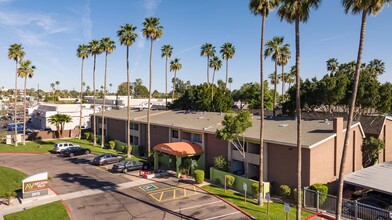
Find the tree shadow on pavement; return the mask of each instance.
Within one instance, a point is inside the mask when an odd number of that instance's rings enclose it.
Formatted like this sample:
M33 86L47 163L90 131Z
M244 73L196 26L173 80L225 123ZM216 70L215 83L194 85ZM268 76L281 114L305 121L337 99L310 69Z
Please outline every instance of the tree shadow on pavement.
M89 176L79 174L63 173L61 174L56 175L56 178L60 178L62 181L70 183L75 183L86 187L90 189L94 189L101 188L102 191L113 190L118 188L118 185L112 182L98 180Z

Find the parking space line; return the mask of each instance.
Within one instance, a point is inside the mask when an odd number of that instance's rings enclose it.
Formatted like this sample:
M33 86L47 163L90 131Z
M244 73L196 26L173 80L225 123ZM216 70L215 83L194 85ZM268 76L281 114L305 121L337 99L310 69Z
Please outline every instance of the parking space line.
M174 210L172 211L177 212L190 209L196 208L208 205L210 205L223 202L224 201L214 201L216 202L212 202L201 205L198 205L190 207L183 208L181 209Z
M205 219L206 220L218 219L224 217L231 215L237 214L241 212L237 211L235 212L234 212L222 215L209 218Z

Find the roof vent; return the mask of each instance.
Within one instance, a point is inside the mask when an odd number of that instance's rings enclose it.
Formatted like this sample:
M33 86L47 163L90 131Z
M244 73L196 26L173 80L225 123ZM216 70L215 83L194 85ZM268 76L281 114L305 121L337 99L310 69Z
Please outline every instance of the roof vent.
M279 124L278 127L287 127L289 125L287 124Z
M328 119L325 119L324 122L326 124L330 124Z

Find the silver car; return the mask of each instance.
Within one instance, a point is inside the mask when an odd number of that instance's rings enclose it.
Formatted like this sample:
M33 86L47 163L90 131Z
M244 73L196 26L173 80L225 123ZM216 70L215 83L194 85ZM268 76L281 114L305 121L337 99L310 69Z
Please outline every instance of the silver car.
M54 144L53 152L56 153L60 153L61 151L70 147L80 147L79 145L75 145L71 143L67 142L61 142Z

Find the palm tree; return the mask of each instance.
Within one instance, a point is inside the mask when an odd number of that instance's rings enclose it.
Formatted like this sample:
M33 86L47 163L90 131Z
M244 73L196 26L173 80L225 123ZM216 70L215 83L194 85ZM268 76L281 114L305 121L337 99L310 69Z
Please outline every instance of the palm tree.
M210 43L206 43L201 46L201 56L203 56L207 57L207 81L208 85L210 84L209 75L209 70L210 66L209 61L210 61L210 57L215 56L215 46L214 46Z
M55 82L55 83L57 86L57 90L59 90L59 86L60 82L58 81Z
M290 45L288 44L284 44L280 49L280 53L281 51L278 61L278 66L279 64L282 68L282 73L281 77L282 81L282 91L281 96L282 94L281 103L282 104L284 103L285 91L285 83L286 77L284 71L284 66L288 64L288 62L291 58Z
M151 137L150 130L150 102L152 94L152 54L153 44L154 40L159 39L162 37L163 32L163 28L160 24L159 18L151 17L147 18L146 17L143 23L144 29L143 27L142 33L143 31L143 36L150 40L150 48L149 77L149 97L148 101L147 118L147 137L147 156L150 156L150 135Z
M166 58L165 71L165 78L166 82L165 87L166 107L167 110L167 96L168 78L167 71L168 59L170 59L172 55L173 47L171 45L167 44L168 45L163 45L161 48L161 55L162 59L164 57ZM173 97L174 99L174 96Z
M262 19L261 24L261 35L260 39L261 43L260 48L260 82L261 90L260 99L261 103L260 124L260 142L259 173L259 188L258 203L261 207L263 204L263 178L264 174L263 169L263 162L264 142L263 138L264 128L264 41L265 21L268 16L270 11L277 7L279 0L250 0L249 6L250 12L256 16L261 15Z
M11 44L8 51L8 58L14 60L16 64L15 81L14 103L14 123L15 127L14 132L14 136L15 146L18 146L17 141L17 122L16 118L17 110L17 104L18 90L17 86L18 70L18 63L22 60L23 60L25 53L23 50L23 48L22 44Z
M130 131L130 122L131 124L130 117L130 80L129 59L129 47L133 45L137 37L136 28L130 24L125 24L125 25L120 27L120 28L117 32L117 36L119 37L121 45L125 45L127 49L126 50L126 55L127 75L127 156L129 157L131 156Z
M338 200L336 210L336 219L339 220L341 219L342 204L343 184L344 182L343 177L344 169L345 171L346 154L350 136L350 131L353 119L353 114L355 110L355 106L358 87L360 74L363 49L365 35L366 23L366 19L369 14L376 15L382 10L384 6L389 4L392 0L342 0L342 4L345 9L346 14L350 11L354 14L362 14L361 30L360 34L359 47L357 57L354 80L353 91L349 108L349 114L348 121L346 126L346 130L341 161L340 165L339 176L339 181Z
M289 23L295 22L295 31L296 53L296 102L297 124L297 147L298 151L297 168L297 205L297 219L301 219L302 197L302 187L301 178L302 172L301 165L302 161L301 136L301 117L300 94L300 37L299 26L300 22L306 22L309 17L311 8L317 9L319 5L321 0L282 0L282 4L278 10L278 14L281 20L285 20Z
M230 92L231 90L231 85L233 82L233 78L231 77L229 77L228 82L230 85Z
M109 83L109 88L110 88L108 92L110 95L110 92L112 88L113 84L111 83Z
M291 83L292 85L295 81L296 73L296 67L294 66L292 66L289 73L287 74L285 78L285 82L289 84L289 90L291 87Z
M24 100L23 107L24 111L23 124L23 145L25 145L25 141L26 125L26 91L27 77L32 78L34 74L34 70L37 68L33 65L31 65L31 61L29 60L25 60L27 61L22 61L20 62L20 66L18 69L18 75L23 78L24 78ZM15 125L16 127L16 124Z
M51 83L50 86L52 89L54 93L55 90L55 83Z
M56 126L57 128L58 135L62 138L63 137L63 133L65 125L65 123L69 123L72 122L72 118L69 115L65 114L54 114L56 115L52 115L48 120L48 122Z
M274 61L275 65L274 80L273 79L274 84L274 88L273 107L273 116L277 115L276 114L275 110L277 102L276 103L277 89L277 76L278 60L280 56L280 48L283 43L284 39L284 37L273 37L273 39L266 42L265 57L271 56L271 60Z
M104 53L105 51L105 69L104 76L103 95L103 99L102 114L101 133L101 148L105 147L104 146L105 140L105 132L104 134L105 124L104 116L105 106L106 88L107 74L107 70L108 54L110 54L114 51L115 47L116 49L115 42L113 41L108 37L101 39L101 47L103 51Z
M210 67L214 69L212 80L212 99L210 100L213 100L214 92L214 80L216 71L219 71L220 70L222 65L222 61L216 56L214 56L210 59L209 64L210 62Z
M82 117L83 119L82 112L82 101L83 93L84 75L84 60L88 58L89 54L89 49L87 45L81 44L83 45L79 45L77 49L77 57L82 59L81 70L81 80L80 95L80 99L79 97L80 103L80 110L79 129L79 137L77 138L81 139L82 132L81 128L82 124Z
M227 43L229 42L225 43L221 46L221 48L220 53L222 54L222 58L226 60L226 76L225 85L229 84L228 83L228 61L234 57L235 51L235 46L232 45L232 43Z
M178 61L180 61L180 59L176 58L175 59L170 61L170 71L173 72L174 70L174 78L173 85L172 98L174 101L174 95L176 87L176 74L178 70L179 72L182 68L182 64Z
M280 84L280 78L278 75L275 79L275 73L272 73L268 75L269 80L270 78L270 83L273 84Z
M95 78L96 74L96 56L102 53L102 48L99 40L93 40L89 42L89 54L93 56L94 63L93 66L93 126L94 124L93 131L93 146L96 146L96 128L97 130L96 121L96 116L95 112L96 108L96 99L97 91L95 82L96 82Z
M331 75L331 76L338 70L339 64L338 60L335 58L331 58L326 61L327 65L327 70L330 71Z

